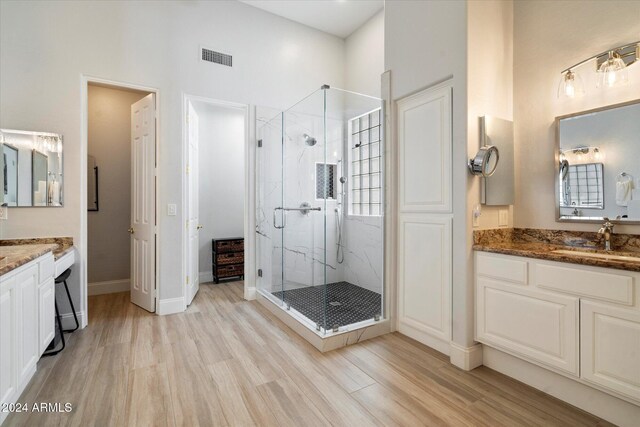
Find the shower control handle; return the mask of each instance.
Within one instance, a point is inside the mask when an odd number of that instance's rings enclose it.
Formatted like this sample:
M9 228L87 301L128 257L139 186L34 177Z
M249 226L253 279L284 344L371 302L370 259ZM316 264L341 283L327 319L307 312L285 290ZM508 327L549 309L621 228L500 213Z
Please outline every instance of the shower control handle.
M283 215L283 222L281 226L279 226L278 227L276 218L277 216L277 211L279 210L283 210L285 209L281 207L277 207L273 209L273 227L276 229L281 229L285 228L286 224L286 215Z

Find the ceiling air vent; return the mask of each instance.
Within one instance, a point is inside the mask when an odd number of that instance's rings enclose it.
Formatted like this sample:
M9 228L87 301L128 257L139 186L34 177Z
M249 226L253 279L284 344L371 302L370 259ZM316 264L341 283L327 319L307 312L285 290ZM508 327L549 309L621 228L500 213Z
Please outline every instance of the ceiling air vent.
M208 62L215 63L227 66L232 67L232 56L230 55L219 52L209 49L205 48L201 48L201 60Z

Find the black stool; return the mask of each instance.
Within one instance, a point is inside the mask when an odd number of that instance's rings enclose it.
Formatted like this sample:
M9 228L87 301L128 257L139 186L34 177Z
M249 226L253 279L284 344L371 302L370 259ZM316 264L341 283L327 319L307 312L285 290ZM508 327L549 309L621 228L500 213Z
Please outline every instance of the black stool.
M58 326L58 330L60 334L62 345L61 349L55 350L50 350L44 353L43 352L43 356L52 356L57 354L63 350L66 345L64 337L64 332L70 333L76 331L79 327L79 323L75 309L68 287L66 280L68 279L71 273L71 268L65 270L62 274L55 278L55 284L63 283L69 303L71 307L73 316L75 321L75 328L71 329L62 329L61 319L57 303L57 300L55 300L55 306L56 318ZM55 337L54 340L55 343Z

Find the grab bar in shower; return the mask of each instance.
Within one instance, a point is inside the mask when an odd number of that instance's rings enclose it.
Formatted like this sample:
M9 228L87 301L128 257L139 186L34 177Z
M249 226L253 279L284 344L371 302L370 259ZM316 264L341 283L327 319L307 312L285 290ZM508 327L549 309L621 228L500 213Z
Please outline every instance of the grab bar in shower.
M278 229L282 229L286 227L286 215L283 215L283 222L281 226L277 226L277 217L276 213L278 210L285 211L296 211L301 212L304 216L310 211L321 211L321 207L312 208L308 203L304 202L298 207L277 207L273 209L273 224L274 228Z

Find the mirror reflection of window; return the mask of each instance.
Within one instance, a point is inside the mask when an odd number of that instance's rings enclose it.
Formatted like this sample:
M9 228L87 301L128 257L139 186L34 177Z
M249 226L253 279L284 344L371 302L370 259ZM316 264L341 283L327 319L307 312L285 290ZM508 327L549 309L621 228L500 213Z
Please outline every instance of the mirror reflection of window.
M18 149L7 144L2 144L2 156L0 160L2 163L2 181L1 185L2 189L2 197L0 200L0 204L5 204L8 206L17 206L18 196Z
M33 206L47 206L48 202L48 157L44 154L34 150L32 152L32 188Z

